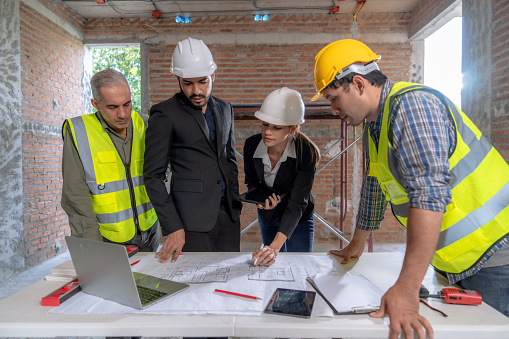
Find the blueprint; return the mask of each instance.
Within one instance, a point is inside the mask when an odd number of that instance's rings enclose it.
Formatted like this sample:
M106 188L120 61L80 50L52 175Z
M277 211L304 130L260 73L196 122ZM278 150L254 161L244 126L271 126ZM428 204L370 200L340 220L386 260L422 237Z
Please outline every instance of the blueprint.
M141 311L80 292L61 306L54 308L50 313L99 314L137 313L194 314L232 314L261 315L265 307L276 288L284 288L306 290L313 291L311 287L306 281L306 277L318 274L346 274L332 257L327 255L287 254L279 254L276 263L268 267L254 266L251 254L222 254L218 253L188 254L181 255L175 263L168 262L160 263L153 252L141 257L139 263L132 267L134 271L188 284L189 288L146 309ZM332 311L326 306L322 307L317 302L313 311L313 316L332 316ZM215 292L215 288L258 297L262 300L253 300Z
M317 265L316 260L312 261L306 255L291 255L279 256L275 264L269 267L259 266L254 266L250 255L206 254L208 255L196 255L180 256L177 262L161 264L151 255L147 256L139 262L133 270L166 279L189 284L204 283L227 283L233 280L243 280L261 282L296 282L305 280L305 277L311 274L332 268L332 258L324 257L318 260L322 263Z

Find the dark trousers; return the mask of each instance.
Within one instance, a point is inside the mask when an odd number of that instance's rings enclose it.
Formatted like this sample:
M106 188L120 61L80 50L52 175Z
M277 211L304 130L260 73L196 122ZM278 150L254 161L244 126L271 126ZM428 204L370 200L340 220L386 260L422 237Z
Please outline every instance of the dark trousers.
M483 299L483 301L502 313L507 317L509 317L509 285L508 281L509 275L509 264L505 265L492 267L487 267L483 268L477 273L456 283L461 287L470 290L474 290L480 293Z
M312 215L309 219L301 222L297 225L291 236L283 245L280 250L280 252L312 252L314 237L314 219ZM264 222L258 217L263 243L265 245L270 245L274 239L279 229L280 221L279 217L274 217L267 223Z
M183 252L240 252L240 220L232 222L228 213L223 203L222 203L214 226L212 230L208 232L195 232L185 231L185 243L183 248Z

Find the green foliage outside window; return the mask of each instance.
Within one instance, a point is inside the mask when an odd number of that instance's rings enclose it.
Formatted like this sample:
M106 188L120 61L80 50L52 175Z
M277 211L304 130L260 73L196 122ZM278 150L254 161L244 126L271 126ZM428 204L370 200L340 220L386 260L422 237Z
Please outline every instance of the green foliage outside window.
M127 79L131 88L132 106L132 111L141 112L141 90L140 83L141 79L140 56L140 48L107 48L101 49L97 48L92 50L92 54L93 74L107 68L112 68L122 73Z

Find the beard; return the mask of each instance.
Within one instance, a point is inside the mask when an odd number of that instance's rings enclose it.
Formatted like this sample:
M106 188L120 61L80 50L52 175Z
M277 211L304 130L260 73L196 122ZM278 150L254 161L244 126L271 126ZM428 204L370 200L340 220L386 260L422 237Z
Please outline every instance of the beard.
M193 94L190 96L185 95L184 91L183 91L179 80L179 85L182 95L185 100L185 101L187 104L195 109L201 109L208 104L209 100L210 100L211 94L207 96L203 94L201 94L197 95ZM196 98L194 97L198 97L205 98L204 103L204 104L198 106L193 103L191 99ZM211 93L212 93L213 86L211 89Z
M189 96L188 100L192 106L193 106L196 108L201 108L205 106L208 102L210 98L210 95L208 96L201 94L197 95L193 95ZM203 98L205 99L203 104L198 106L193 104L192 99L195 98Z

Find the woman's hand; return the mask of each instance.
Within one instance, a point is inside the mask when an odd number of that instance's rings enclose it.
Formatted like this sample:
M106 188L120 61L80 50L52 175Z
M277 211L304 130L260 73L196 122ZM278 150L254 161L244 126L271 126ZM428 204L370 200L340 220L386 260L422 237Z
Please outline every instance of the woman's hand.
M257 207L259 209L271 210L275 208L281 201L281 197L280 196L273 193L267 200L266 198L265 204L258 204Z
M269 266L275 263L276 258L279 252L279 248L277 249L272 247L273 243L269 246L265 246L262 248L253 252L252 258L255 260L254 265L255 266Z
M269 246L265 246L258 250L253 253L252 257L255 261L254 266L269 266L275 263L277 255L287 239L286 235L280 232L277 232L275 237L273 241Z

